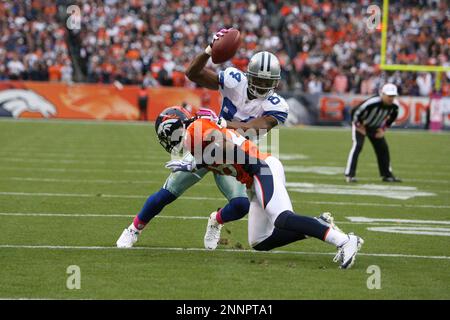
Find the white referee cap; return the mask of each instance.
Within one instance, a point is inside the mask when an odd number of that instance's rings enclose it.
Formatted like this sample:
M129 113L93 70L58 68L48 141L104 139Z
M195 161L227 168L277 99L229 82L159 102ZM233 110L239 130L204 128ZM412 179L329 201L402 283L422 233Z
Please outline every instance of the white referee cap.
M382 88L381 93L390 96L397 96L398 94L397 88L396 85L390 83L386 83Z

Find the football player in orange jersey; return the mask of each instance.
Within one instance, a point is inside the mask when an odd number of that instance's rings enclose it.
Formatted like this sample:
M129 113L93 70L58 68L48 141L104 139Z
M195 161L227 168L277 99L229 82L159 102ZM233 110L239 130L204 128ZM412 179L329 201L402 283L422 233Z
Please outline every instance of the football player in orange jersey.
M333 224L325 223L319 219L300 215L294 213L291 201L285 186L285 178L283 166L279 160L270 154L260 152L255 144L251 141L246 139L234 130L221 127L215 122L205 118L194 118L186 122L176 130L169 133L167 139L193 156L179 160L171 160L165 166L174 172L181 171L194 172L202 168L224 175L231 175L247 187L250 203L248 230L249 244L256 250L268 250L310 237L313 237L334 245L339 249L335 259L343 269L350 268L353 264L357 253L363 243L363 239L353 234L345 234Z

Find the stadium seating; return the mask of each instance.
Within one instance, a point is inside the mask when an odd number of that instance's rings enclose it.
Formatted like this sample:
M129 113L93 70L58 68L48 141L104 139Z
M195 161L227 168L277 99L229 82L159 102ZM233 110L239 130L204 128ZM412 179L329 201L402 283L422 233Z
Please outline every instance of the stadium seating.
M131 1L81 1L81 30L70 31L66 27L65 1L39 1L0 2L0 80L11 79L92 82L111 83L117 80L125 84L139 84L143 82L148 86L195 86L183 76L183 71L192 58L202 50L214 32L227 25L239 28L243 37L243 45L233 60L228 63L243 69L251 55L256 51L264 49L274 51L280 59L283 69L281 90L295 90L312 93L321 92L373 94L377 92L381 81L385 79L397 84L402 95L430 95L435 74L379 71L380 53L380 31L366 29L366 3L350 1L328 2L313 0L296 2L258 1L250 5L243 1L212 1L200 0L161 4L166 1L135 0ZM447 1L419 1L419 4L403 0L391 2L388 44L387 63L412 64L448 65L450 53L449 42L449 20L445 13L449 10ZM449 79L443 76L444 95L448 95ZM222 66L210 65L215 69Z

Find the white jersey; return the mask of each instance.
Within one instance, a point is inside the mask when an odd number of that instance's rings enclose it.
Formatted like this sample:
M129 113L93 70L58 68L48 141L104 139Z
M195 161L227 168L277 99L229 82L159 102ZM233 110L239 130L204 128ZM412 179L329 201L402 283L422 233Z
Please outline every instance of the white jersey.
M246 75L236 68L231 67L219 72L219 89L223 97L221 110L220 114L225 120L246 122L252 119L267 115L272 116L280 123L284 123L288 115L288 105L284 98L275 93L268 97L263 99L257 98L249 101L247 93L248 83Z

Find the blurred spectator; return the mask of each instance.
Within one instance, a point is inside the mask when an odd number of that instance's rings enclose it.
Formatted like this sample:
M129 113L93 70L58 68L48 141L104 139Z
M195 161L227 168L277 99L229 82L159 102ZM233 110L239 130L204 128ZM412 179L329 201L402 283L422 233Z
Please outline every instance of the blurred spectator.
M346 75L341 71L337 73L338 74L334 77L333 88L333 92L342 94L346 92L348 87L348 80Z
M418 77L416 78L416 82L419 90L419 94L422 96L429 96L432 92L432 87L433 83L432 82L432 78L430 73L420 73Z
M23 63L17 58L17 54L12 54L12 59L6 64L10 80L18 80L23 78L22 74L25 72L25 68Z
M56 63L52 65L51 65L48 67L49 81L60 81L62 78L61 71L62 67L60 64Z
M138 93L138 105L140 113L138 119L142 121L147 121L148 98L148 94L145 85L142 84Z
M307 87L308 88L307 92L313 94L320 93L324 92L323 91L322 83L314 74L312 75Z
M158 81L154 78L151 72L147 72L144 77L143 81L143 85L145 88L152 87L158 87L159 85Z
M66 60L61 68L61 79L62 81L70 84L71 83L72 83L73 70L70 60Z

